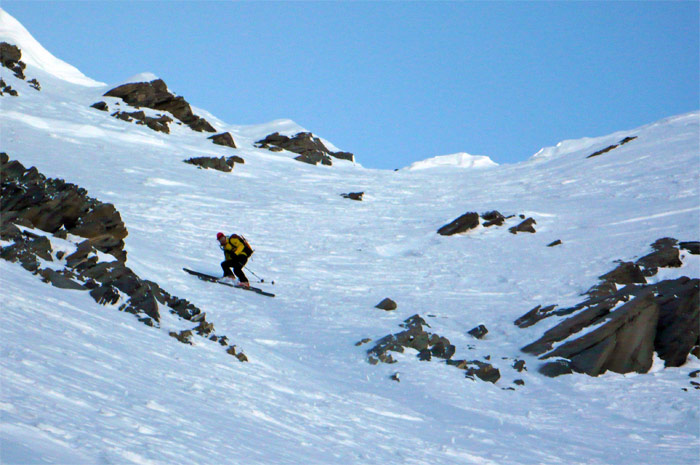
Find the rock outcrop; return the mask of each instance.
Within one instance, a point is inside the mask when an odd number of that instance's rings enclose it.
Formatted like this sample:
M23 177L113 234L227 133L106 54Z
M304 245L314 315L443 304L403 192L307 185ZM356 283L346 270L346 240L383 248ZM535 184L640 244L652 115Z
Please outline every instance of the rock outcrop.
M330 151L318 137L314 137L312 133L306 132L301 132L291 137L286 136L275 133L269 135L264 139L256 142L256 147L276 151L286 150L300 155L294 159L307 163L316 165L320 163L324 165L332 165L332 157L343 160L354 161L354 156L352 153L339 151L335 152Z
M5 42L0 42L0 64L13 72L16 77L23 80L25 79L24 70L26 69L26 65L21 59L22 54L20 49L16 46Z
M189 104L184 98L170 93L164 81L159 78L150 82L142 82L125 84L112 89L103 95L120 98L130 106L150 108L156 110L169 112L176 118L181 121L192 129L199 132L216 132L216 129L208 122L204 119L194 114Z
M6 153L0 153L0 212L2 219L0 226L0 238L8 244L0 248L0 258L17 263L40 278L45 282L62 289L85 291L99 304L118 306L119 310L131 313L148 326L159 327L162 307L167 307L171 313L185 320L198 323L196 327L177 334L177 339L190 344L192 332L227 347L228 338L213 334L215 325L206 321L204 313L189 301L171 295L154 282L142 279L127 267L123 239L128 233L118 212L112 204L106 204L88 196L85 190L59 179L48 179L35 168L26 169L17 161L11 161ZM83 238L71 252L54 251L51 237L67 240L69 234ZM243 362L246 356L229 347L228 352ZM112 254L113 260L101 259L98 252ZM45 232L39 234L19 227ZM50 266L44 266L45 262L52 262ZM65 241L61 248L65 250Z
M585 158L590 158L598 156L608 152L618 147L636 139L637 137L635 136L633 137L626 137L623 139L617 144L612 145L600 150L595 152Z
M544 359L559 357L565 359L546 364L541 371L549 375L575 371L595 376L609 370L622 373L633 372L646 372L651 367L653 352L657 353L667 366L679 366L684 364L690 352L700 344L700 279L684 277L648 285L646 278L655 275L660 267L678 267L682 265L676 239L663 238L651 245L654 251L634 262L621 262L614 270L601 276L601 282L587 291L587 299L574 307L556 310L556 306L536 307L514 322L523 329L551 316L570 316L545 332L541 338L521 349ZM578 338L569 339L574 335L594 325L598 327ZM567 341L554 349L554 344L566 340Z

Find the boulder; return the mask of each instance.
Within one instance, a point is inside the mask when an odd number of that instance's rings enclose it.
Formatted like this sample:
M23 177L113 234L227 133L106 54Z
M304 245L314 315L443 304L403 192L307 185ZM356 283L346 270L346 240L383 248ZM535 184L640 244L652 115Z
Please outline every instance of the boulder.
M681 242L679 243L679 247L684 250L686 250L690 253L696 255L700 254L700 242L696 241L692 241L690 242Z
M475 228L479 225L479 217L478 213L473 212L469 212L462 215L450 223L443 226L437 231L439 235L448 236L463 233Z
M467 332L476 339L482 339L488 332L487 328L483 325L480 325Z
M537 223L532 217L526 219L516 226L509 228L509 231L514 234L521 232L525 232L534 233L536 232L533 225Z
M396 310L397 306L396 302L391 299L387 297L375 306L375 308L381 309L387 311L391 311Z
M365 192L355 192L351 193L345 193L340 195L344 198L346 198L351 199L357 201L362 201L364 193Z
M226 133L216 134L207 138L212 140L214 144L231 147L232 148L237 148L234 140L232 136L229 132L224 132Z
M91 108L93 108L97 109L101 111L109 111L109 108L106 102L102 101L98 102L97 102L91 105Z
M498 226L502 226L505 222L505 218L500 212L496 211L490 211L481 215L481 217L484 221L483 226L485 227L489 227L494 225Z

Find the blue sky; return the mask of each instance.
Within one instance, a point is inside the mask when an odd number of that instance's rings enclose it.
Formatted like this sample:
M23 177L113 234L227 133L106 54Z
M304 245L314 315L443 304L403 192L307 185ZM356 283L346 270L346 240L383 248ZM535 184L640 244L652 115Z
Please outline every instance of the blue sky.
M429 157L462 151L489 156L500 164L524 161L542 147L567 139L601 136L700 108L699 2L240 2L164 1L98 2L2 0L2 8L18 19L47 50L94 79L115 84L137 73L149 71L163 78L173 92L231 124L256 124L287 117L351 153L367 168L395 169Z

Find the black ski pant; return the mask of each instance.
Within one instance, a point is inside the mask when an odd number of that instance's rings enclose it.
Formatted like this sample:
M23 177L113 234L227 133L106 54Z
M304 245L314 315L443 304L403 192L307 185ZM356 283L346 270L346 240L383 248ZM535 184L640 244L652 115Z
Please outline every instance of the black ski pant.
M243 255L237 255L232 259L226 260L221 263L222 268L225 276L231 276L235 275L239 280L241 282L249 282L246 276L243 271L243 267L247 264L248 257ZM234 268L232 273L231 268Z

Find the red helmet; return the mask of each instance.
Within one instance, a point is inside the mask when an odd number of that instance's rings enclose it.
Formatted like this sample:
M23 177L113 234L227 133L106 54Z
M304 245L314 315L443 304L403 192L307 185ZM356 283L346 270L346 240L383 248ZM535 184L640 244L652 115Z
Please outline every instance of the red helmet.
M223 237L225 237L225 236L222 232L218 232L216 236L217 240L218 240Z

